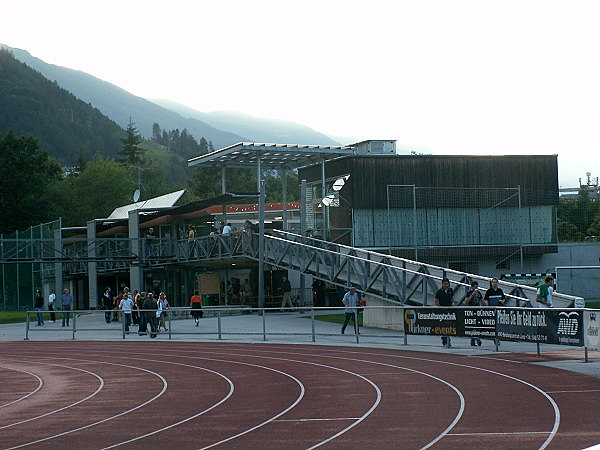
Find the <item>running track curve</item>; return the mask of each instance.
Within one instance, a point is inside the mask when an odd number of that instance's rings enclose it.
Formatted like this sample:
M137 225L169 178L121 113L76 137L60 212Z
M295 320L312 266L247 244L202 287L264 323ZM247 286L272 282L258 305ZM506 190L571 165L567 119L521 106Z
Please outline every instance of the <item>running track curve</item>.
M0 447L5 448L239 448L243 449L370 448L478 448L495 449L584 448L600 443L600 428L597 417L600 394L599 379L551 368L502 359L493 355L465 356L374 348L281 344L56 341L0 343Z

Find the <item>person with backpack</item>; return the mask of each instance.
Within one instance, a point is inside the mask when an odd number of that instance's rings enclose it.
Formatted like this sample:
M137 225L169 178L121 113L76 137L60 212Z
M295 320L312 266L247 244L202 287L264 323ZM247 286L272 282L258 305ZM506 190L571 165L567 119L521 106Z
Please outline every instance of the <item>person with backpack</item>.
M552 308L552 300L553 286L552 288L553 278L549 276L545 278L544 284L540 285L541 286L537 289L536 296L536 300L539 304L539 308Z

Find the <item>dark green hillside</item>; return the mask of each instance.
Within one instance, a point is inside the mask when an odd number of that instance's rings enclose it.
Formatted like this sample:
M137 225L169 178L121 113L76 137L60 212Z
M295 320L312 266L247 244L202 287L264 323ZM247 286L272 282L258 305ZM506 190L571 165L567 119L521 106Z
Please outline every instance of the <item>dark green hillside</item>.
M83 102L67 91L16 59L9 51L0 48L0 133L5 133L11 130L17 135L31 135L38 139L42 148L64 165L75 165L81 155L84 160L90 160L96 152L115 158L122 145L118 138L124 136L124 131L117 124L106 117L97 109Z

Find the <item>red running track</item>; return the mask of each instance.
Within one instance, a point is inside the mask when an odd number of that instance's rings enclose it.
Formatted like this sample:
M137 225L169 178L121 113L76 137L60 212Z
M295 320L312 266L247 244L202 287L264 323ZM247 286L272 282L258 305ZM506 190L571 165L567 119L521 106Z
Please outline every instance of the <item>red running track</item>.
M212 448L360 448L479 448L494 449L583 448L600 443L598 408L600 401L599 379L536 365L484 356L465 356L371 348L265 344L138 342L21 342L0 344L0 443L2 448Z

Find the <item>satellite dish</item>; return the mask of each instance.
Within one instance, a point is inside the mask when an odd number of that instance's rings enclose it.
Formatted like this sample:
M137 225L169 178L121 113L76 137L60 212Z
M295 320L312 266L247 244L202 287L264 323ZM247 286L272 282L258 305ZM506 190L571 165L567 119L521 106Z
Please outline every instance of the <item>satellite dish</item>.
M141 191L138 189L137 188L134 192L133 196L133 200L134 202L138 202L140 198L141 194Z

